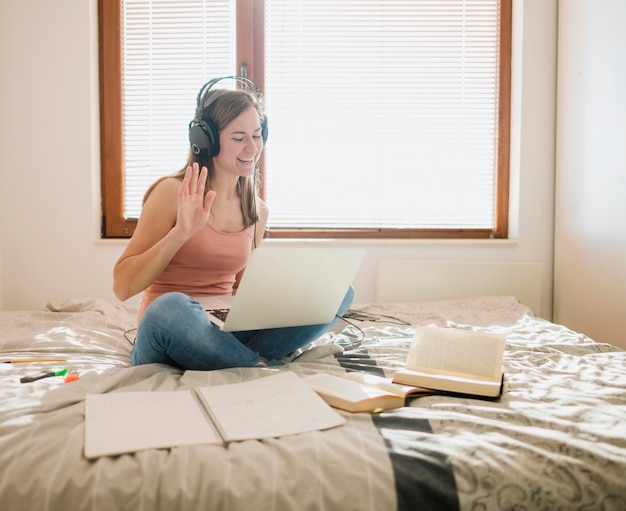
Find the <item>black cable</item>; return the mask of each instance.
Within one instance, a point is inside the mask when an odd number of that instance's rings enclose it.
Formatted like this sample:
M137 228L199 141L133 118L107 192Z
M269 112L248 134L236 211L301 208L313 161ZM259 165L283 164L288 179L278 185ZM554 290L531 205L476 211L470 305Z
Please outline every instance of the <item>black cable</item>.
M126 331L123 334L125 338L129 343L132 346L134 346L136 340L136 336L131 340L127 335L134 331L136 332L137 330L137 328L133 328Z
M365 332L361 328L345 318L345 314L343 317L336 316L340 319L357 330L360 334L360 338L354 341L346 342L337 342L337 344L345 349L352 349L357 347L361 345L361 344L365 338Z
M344 320L347 316L347 318L359 321L376 322L387 322L393 324L397 324L409 326L412 324L393 316L382 314L375 314L360 310L356 309L349 309L344 316Z

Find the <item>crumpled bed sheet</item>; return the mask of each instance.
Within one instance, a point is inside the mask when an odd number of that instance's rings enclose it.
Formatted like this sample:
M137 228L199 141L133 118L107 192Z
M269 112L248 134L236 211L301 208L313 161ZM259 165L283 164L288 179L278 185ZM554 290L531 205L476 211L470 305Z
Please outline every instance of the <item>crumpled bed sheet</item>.
M68 359L62 366L81 375L78 381L65 384L61 376L21 385L18 377L40 371L41 364L0 364L0 510L72 510L297 509L353 510L427 509L496 510L507 509L626 509L626 352L608 344L598 344L581 334L534 316L512 297L482 297L473 299L407 304L372 304L354 307L363 314L322 337L288 364L277 369L244 368L207 372L179 370L158 364L130 367L131 346L123 334L134 328L135 312L98 300L75 300L47 304L43 311L0 311L0 359L60 357ZM88 461L83 456L84 400L87 393L141 390L175 390L198 385L217 385L263 377L285 369L304 375L324 371L338 374L354 369L388 376L404 364L415 324L499 331L507 335L504 394L498 401L436 394L411 400L410 406L378 414L346 414L348 425L331 430L268 440L234 443L228 447L197 445L146 451Z

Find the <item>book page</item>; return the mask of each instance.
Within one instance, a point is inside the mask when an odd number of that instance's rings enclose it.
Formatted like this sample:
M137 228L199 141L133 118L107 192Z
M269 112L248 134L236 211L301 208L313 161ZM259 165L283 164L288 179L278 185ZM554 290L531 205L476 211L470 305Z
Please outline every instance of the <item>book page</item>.
M405 385L393 382L392 378L383 377L365 373L355 372L348 372L343 378L365 385L373 386L389 393L405 398L409 395L423 391L425 394L429 390L424 388L423 389L410 385Z
M477 378L501 380L502 356L505 339L504 335L447 328L418 328L412 343L406 365L407 369L432 373L440 373L462 375Z
M143 392L122 392L102 394L90 394L86 396L85 439L85 456L89 458L105 455L111 455L151 448L159 448L201 443L221 444L221 440L206 418L190 391L163 391Z
M342 377L326 373L319 373L302 378L302 379L314 389L346 400L353 403L357 403L366 400L390 395L395 396L399 395L368 383L362 380L348 378L347 375Z
M335 427L345 423L345 419L333 409L293 372L283 372L275 375L235 384L199 387L198 391L216 421L220 426L225 440L232 441L256 438L269 438Z

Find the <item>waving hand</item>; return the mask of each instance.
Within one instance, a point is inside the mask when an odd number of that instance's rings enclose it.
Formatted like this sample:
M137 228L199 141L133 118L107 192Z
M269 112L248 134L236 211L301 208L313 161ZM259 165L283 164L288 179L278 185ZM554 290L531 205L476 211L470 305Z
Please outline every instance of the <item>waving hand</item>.
M191 166L187 167L183 181L178 193L178 204L176 228L185 238L189 238L202 229L208 220L211 211L211 207L215 198L215 192L211 189L205 194L205 185L208 172L206 166L199 170L199 166L196 162Z

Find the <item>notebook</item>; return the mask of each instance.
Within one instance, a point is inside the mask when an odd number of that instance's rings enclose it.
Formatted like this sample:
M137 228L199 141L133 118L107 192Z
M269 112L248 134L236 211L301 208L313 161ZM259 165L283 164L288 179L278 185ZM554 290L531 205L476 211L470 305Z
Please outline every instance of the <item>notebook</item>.
M333 428L345 424L346 420L329 406L300 378L294 372L278 372L270 376L230 384L196 387L184 390L112 392L101 394L87 394L85 401L85 431L84 453L88 459L106 455L116 455L151 448L165 448L193 444L227 445L231 442L252 439L273 438Z
M239 331L320 324L332 321L350 286L365 254L365 249L354 248L300 247L263 246L253 250L235 296L217 297L195 297L204 308L215 325L225 331ZM228 310L226 319L218 316Z

